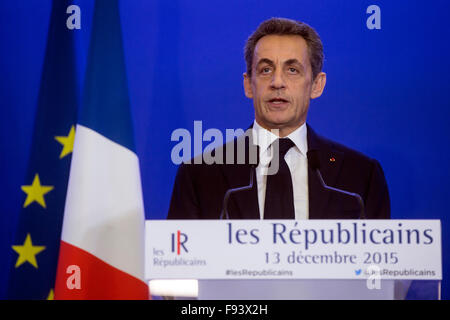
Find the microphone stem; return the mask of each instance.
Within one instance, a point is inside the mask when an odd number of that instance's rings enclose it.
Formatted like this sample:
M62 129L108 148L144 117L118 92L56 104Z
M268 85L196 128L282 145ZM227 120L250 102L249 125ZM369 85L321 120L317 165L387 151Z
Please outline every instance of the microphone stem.
M252 189L254 180L253 175L254 168L252 165L250 172L250 184L247 186L235 188L227 190L226 194L225 194L223 203L223 207L222 211L220 215L220 219L224 219L224 215L227 219L229 219L228 208L228 201L231 194L237 192L248 190Z
M346 195L351 196L357 199L360 207L360 219L366 219L365 214L364 203L361 196L359 194L355 193L348 192L344 190L342 190L335 188L326 185L319 170L320 169L315 169L316 172L319 178L321 185L326 189L334 192L346 194Z

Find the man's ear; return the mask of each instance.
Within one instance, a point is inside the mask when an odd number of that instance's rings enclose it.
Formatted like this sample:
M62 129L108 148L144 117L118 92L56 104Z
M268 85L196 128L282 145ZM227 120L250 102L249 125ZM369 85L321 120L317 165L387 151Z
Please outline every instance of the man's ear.
M243 81L245 96L251 99L253 98L253 94L251 84L251 79L246 72L245 74L244 72L243 77Z
M311 93L311 99L314 99L319 97L322 95L326 82L326 75L324 72L320 72L316 77L314 81L313 81Z

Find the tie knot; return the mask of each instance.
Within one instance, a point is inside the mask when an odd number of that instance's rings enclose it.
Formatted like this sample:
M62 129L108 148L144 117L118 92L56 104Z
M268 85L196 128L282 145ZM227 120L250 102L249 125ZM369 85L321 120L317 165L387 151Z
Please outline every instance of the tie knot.
M291 147L295 146L295 145L291 139L287 138L280 138L282 139L278 139L278 149L279 156L282 160L286 154ZM276 152L277 144L273 144Z

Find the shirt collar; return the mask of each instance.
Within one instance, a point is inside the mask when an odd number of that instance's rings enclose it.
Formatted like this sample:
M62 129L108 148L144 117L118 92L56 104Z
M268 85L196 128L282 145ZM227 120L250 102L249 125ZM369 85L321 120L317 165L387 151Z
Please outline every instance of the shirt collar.
M275 140L279 138L278 136L266 129L260 126L255 120L252 128L253 132L253 143L259 146L260 150L260 155L266 151ZM288 135L286 138L290 138L294 143L301 153L306 157L308 149L307 142L307 127L305 123Z

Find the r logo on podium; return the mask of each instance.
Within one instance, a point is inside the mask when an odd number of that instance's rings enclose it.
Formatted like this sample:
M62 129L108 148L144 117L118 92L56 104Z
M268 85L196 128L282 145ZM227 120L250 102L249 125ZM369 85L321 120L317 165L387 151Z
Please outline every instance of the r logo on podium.
M171 251L173 252L177 251L177 255L181 255L181 249L182 247L185 252L189 252L186 246L185 245L188 240L188 238L187 234L183 233L179 230L177 230L177 232L171 234L171 245L172 243Z

